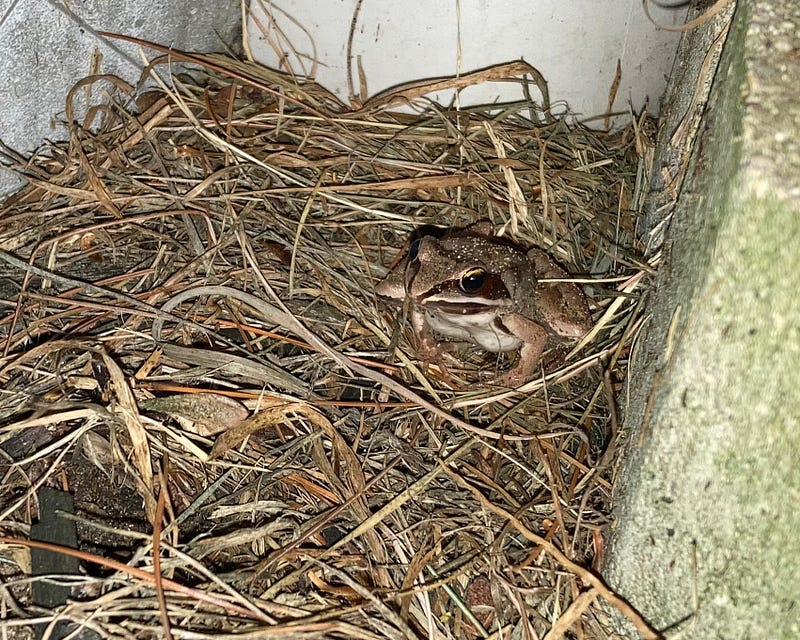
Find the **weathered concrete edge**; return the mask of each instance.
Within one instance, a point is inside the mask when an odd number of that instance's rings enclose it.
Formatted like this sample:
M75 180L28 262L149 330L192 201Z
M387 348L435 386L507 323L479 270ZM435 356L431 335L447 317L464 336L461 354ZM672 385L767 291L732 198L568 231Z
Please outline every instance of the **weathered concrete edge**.
M730 20L733 8L727 8L700 27L685 32L680 41L665 94L662 100L660 120L653 163L659 170L653 171L639 238L644 244L647 256L652 256L661 250L671 217L671 204L674 198L675 179L681 175L681 166L690 156L700 129L705 106L708 100L714 73L718 66L724 40L724 31ZM687 22L703 15L704 8L699 0L695 0L687 15ZM678 141L672 139L678 129L685 131Z
M796 289L800 263L800 213L793 187L774 189L788 174L785 164L800 164L796 157L764 154L763 121L764 106L753 76L754 65L764 62L753 27L753 11L760 20L777 6L740 2L713 89L701 137L693 153L690 174L677 207L652 301L652 318L635 354L625 414L629 440L616 497L617 527L612 536L604 576L660 629L690 624L692 638L765 638L800 637L800 567L796 532L800 529L800 475L794 471L800 446L797 354L800 343ZM800 119L788 114L780 140L800 138ZM781 77L786 89L792 89L790 76ZM672 321L675 341L668 341ZM783 3L788 15L795 8ZM627 637L638 637L628 628Z

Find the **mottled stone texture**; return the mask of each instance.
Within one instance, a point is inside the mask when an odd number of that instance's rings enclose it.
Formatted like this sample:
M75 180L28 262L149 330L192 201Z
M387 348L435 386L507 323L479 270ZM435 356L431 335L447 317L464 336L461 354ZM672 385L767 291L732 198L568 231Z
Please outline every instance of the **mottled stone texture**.
M797 0L739 0L691 156L686 180L664 242L664 262L651 296L652 316L636 350L625 411L628 439L616 497L616 520L604 573L607 580L659 629L694 639L760 639L800 638L800 249L800 4ZM672 102L686 104L698 85L689 73L682 81L673 84ZM697 57L685 66L700 68L708 47L688 47L683 54ZM626 626L628 637L639 637Z
M240 0L171 0L167 2L153 2L141 0L86 0L79 2L60 0L12 0L4 2L0 14L0 140L19 152L28 153L38 147L44 138L65 138L67 131L57 123L64 120L66 95L75 82L92 73L108 73L118 75L133 83L138 80L144 66L136 46L99 35L99 30L129 35L180 49L199 51L222 51L238 47L241 37ZM14 176L0 168L0 195L12 190L18 183ZM80 114L87 95L80 94L76 105ZM104 87L99 83L94 89L95 97ZM156 52L144 51L152 59Z

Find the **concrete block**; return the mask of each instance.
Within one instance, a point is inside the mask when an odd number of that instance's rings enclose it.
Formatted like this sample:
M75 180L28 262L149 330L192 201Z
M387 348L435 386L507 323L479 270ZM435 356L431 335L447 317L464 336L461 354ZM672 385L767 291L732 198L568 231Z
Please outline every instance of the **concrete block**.
M239 47L241 27L240 0L173 0L159 4L141 0L64 2L60 0L12 0L6 3L0 20L0 141L25 154L38 147L44 138L65 138L66 130L58 124L63 120L66 94L76 81L92 73L109 73L118 75L130 82L137 81L143 68L136 46L97 35L98 30L131 35L181 49L205 51L220 51ZM18 186L17 178L0 168L0 196Z

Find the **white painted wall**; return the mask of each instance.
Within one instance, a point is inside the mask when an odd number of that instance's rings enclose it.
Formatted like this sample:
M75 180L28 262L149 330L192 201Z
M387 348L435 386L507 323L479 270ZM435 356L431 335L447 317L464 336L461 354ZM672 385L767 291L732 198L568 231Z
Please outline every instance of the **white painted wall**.
M552 101L567 101L573 111L585 118L605 113L619 58L623 75L613 109L626 111L631 103L637 112L647 103L649 111L656 112L677 47L678 34L659 30L648 21L638 0L363 0L353 41L353 57L360 56L370 96L396 84L430 77L451 75L521 58L538 68L548 81ZM310 75L347 102L347 40L357 0L253 0L247 27L254 58L276 69L288 63L296 73ZM521 97L520 88L513 85L495 85L462 93L461 102L474 104ZM666 9L651 4L651 15L663 25L681 24L686 14L686 7ZM357 93L359 84L353 62L353 82ZM461 46L460 69L458 61L459 39Z

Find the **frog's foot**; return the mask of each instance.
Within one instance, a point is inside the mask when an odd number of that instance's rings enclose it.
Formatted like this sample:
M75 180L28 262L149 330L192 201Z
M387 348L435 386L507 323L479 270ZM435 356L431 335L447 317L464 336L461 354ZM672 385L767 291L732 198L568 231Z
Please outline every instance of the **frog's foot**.
M423 339L418 341L417 348L417 352L421 362L423 370L428 377L430 371L434 370L438 373L434 377L442 379L448 384L452 384L452 378L447 366L444 361L444 356L449 354L451 344L439 342L432 338L428 340Z

